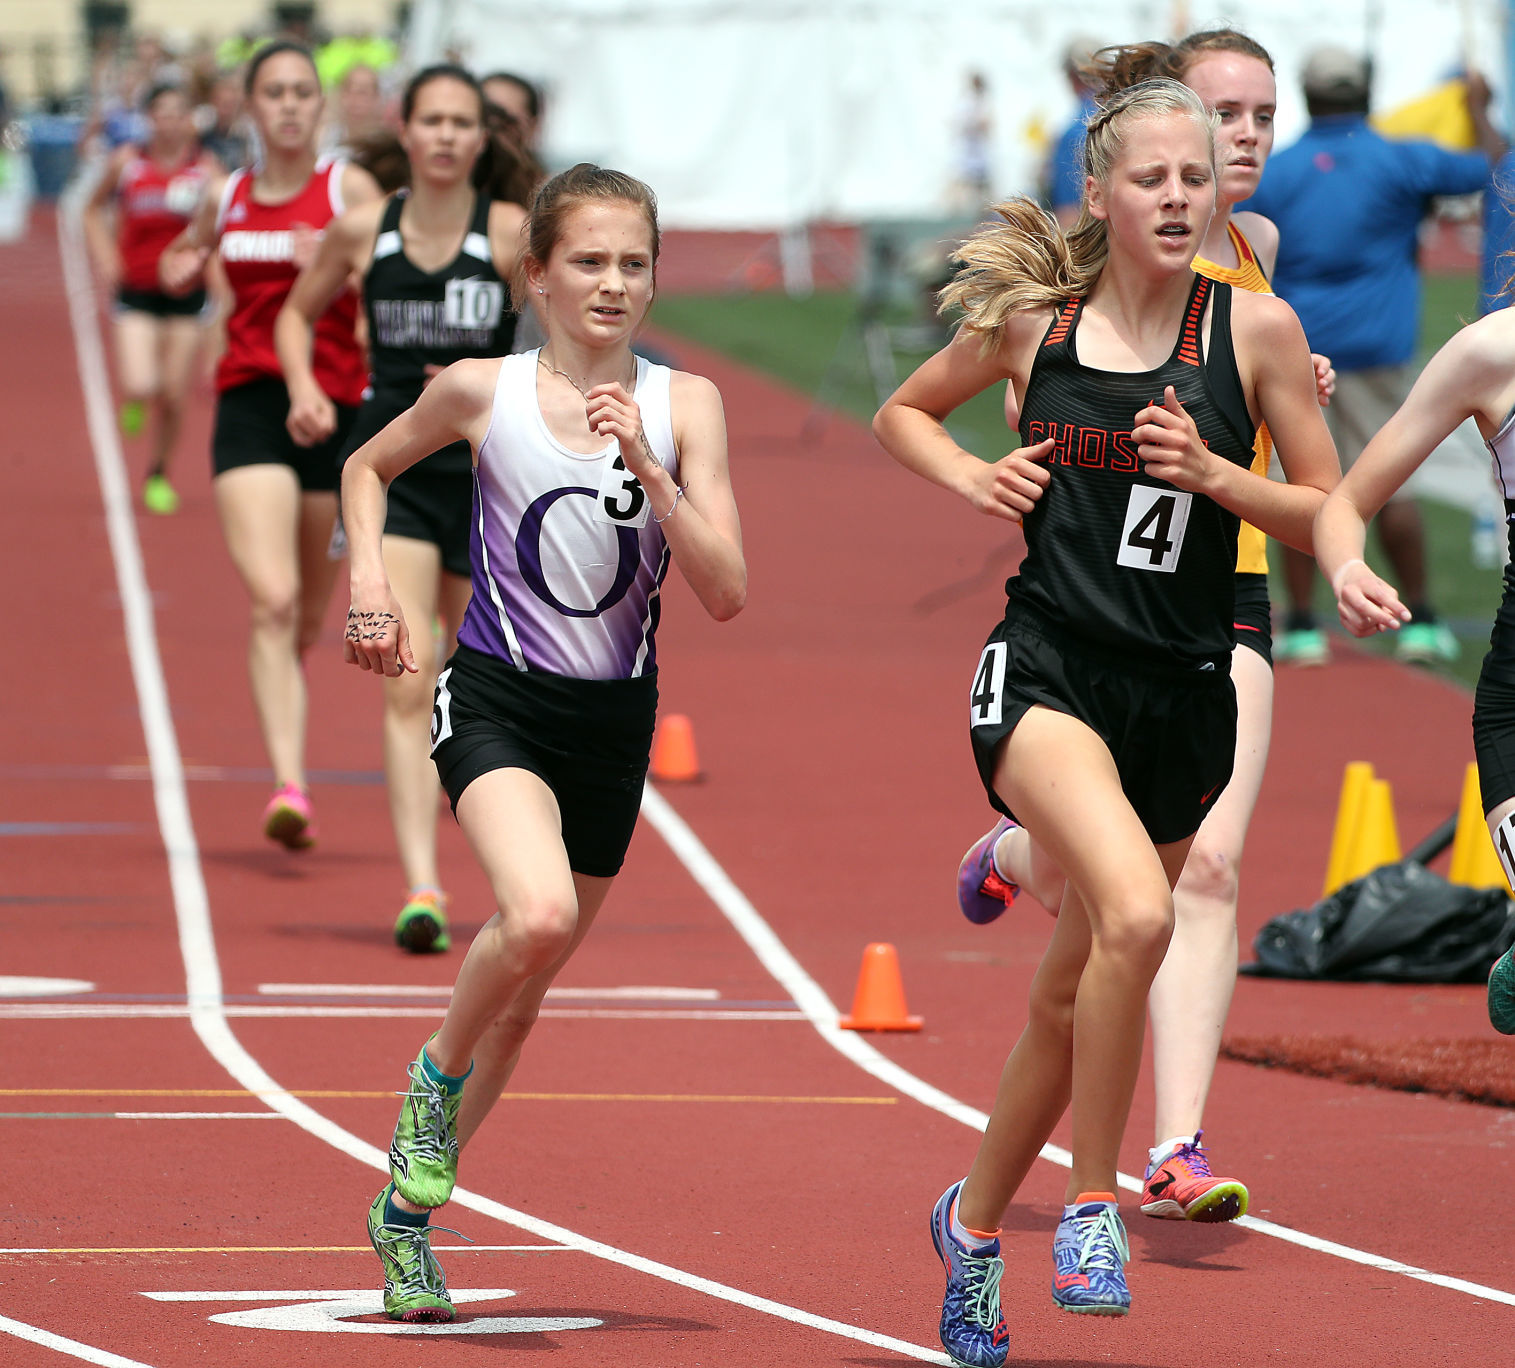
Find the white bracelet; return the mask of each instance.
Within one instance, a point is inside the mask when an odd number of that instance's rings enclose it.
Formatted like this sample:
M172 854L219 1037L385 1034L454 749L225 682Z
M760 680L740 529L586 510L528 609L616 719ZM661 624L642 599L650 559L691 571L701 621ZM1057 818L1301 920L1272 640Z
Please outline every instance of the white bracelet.
M1366 566L1366 562L1360 558L1353 558L1340 566L1331 581L1333 595L1339 598L1341 590L1340 586L1345 573L1354 566Z
M678 505L679 499L685 495L687 486L675 485L675 498L666 513L661 517L653 513L653 521L660 524L672 516Z

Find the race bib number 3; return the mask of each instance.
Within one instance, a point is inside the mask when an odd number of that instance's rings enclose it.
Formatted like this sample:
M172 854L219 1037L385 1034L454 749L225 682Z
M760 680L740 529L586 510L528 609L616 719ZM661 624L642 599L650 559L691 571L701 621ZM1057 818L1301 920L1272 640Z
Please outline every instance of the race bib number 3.
M499 281L453 279L446 283L444 298L444 321L447 327L465 329L494 329L498 324L502 315L504 292Z
M597 498L594 516L596 522L637 529L645 527L650 516L651 506L642 487L634 474L628 470L618 449L613 459L608 460Z
M1176 571L1194 496L1189 492L1133 484L1131 488L1117 559L1119 565L1133 569L1169 573Z

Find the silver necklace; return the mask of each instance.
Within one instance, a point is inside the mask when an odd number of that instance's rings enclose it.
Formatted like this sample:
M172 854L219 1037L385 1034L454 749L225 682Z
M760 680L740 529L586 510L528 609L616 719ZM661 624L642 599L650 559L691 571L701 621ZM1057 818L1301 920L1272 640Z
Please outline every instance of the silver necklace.
M585 389L573 376L548 362L539 349L537 359L538 365L552 374L559 376L564 379L587 400L588 396ZM625 386L629 394L633 389L636 371L636 359L633 355L631 362L631 370Z

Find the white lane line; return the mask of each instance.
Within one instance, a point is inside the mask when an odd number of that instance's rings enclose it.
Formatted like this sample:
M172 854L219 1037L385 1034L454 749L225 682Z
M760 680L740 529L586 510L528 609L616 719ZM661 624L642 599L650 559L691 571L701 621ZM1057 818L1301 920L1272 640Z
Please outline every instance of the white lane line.
M73 1357L102 1368L154 1368L138 1360L129 1358L79 1342L4 1316L0 1314L0 1332Z
M270 983L257 985L259 995L278 996L451 997L452 985L433 986L413 983L380 985ZM702 988L683 988L664 986L620 986L600 988L556 986L547 989L547 999L591 1001L718 1001L721 997L719 990Z
M177 742L121 447L110 413L109 389L75 197L60 203L58 217L60 248L87 416L125 622L127 645L152 776L152 790L168 863L193 1029L209 1053L236 1081L318 1139L375 1170L388 1174L388 1152L361 1140L282 1089L242 1045L228 1024L207 892L189 808L181 754ZM625 1251L540 1219L460 1187L453 1194L454 1203L546 1239L583 1250L615 1264L793 1323L941 1365L950 1361L939 1351L818 1315Z
M981 1132L987 1125L988 1114L964 1104L899 1066L854 1032L838 1027L838 1010L817 982L807 973L684 820L650 783L644 792L642 812L768 970L811 1021L822 1038L866 1072L910 1098ZM1437 1273L1258 1218L1244 1217L1233 1224L1330 1256L1494 1302L1515 1306L1515 1293ZM1041 1157L1068 1169L1073 1156L1065 1149L1049 1144L1041 1152ZM1117 1178L1123 1190L1141 1192L1142 1180L1121 1173Z
M567 1020L785 1022L805 1022L807 1016L799 1009L703 1009L563 1008L543 1007L541 1017ZM175 1019L193 1017L194 1004L151 1003L129 1004L80 1003L0 1004L0 1019L29 1020ZM224 1004L218 1009L226 1018L298 1018L321 1019L356 1018L441 1018L447 1009L440 1003L432 1007L368 1006L268 1006L252 1004Z

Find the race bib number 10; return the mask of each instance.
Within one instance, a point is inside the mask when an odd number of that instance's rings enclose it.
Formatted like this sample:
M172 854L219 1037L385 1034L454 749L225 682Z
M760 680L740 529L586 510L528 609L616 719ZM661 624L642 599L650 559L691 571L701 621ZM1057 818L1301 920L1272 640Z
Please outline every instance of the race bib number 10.
M1118 565L1141 570L1168 573L1176 571L1194 496L1189 492L1133 484L1131 488L1117 559Z
M498 325L503 309L504 289L499 281L453 279L446 283L444 299L444 320L447 327L469 329L493 329Z

